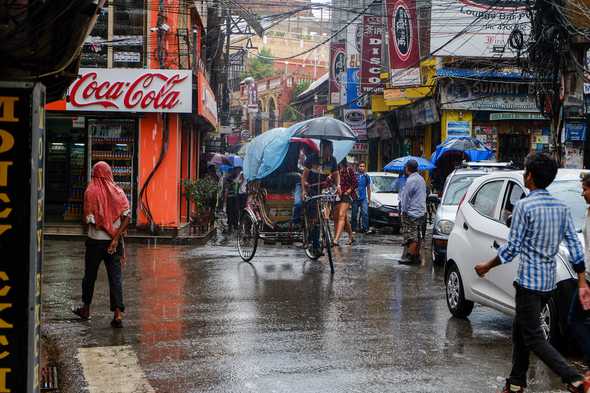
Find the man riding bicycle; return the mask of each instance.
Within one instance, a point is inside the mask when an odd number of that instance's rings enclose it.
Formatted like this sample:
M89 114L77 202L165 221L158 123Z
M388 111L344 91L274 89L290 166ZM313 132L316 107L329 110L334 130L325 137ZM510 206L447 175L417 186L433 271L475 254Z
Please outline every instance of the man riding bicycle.
M320 155L314 154L306 158L304 165L304 171L302 177L302 196L304 201L307 196L314 196L318 195L324 190L334 185L339 196L341 192L340 187L340 178L336 160L333 155L333 145L331 141L323 139L320 142ZM317 254L321 253L320 236L320 229L317 222L317 209L318 204L315 201L306 207L306 213L312 228L309 235L309 240L314 250Z

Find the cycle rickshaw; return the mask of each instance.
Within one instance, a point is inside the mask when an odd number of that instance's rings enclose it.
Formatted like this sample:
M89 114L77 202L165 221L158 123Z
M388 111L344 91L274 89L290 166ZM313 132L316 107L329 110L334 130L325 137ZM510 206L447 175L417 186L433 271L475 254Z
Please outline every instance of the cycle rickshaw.
M290 240L301 241L307 257L314 260L320 258L326 250L332 274L334 270L331 250L332 236L329 224L330 207L337 199L336 192L332 189L319 190L319 184L311 184L318 189L302 202L301 229L293 231L292 214L286 216L280 212L293 210L294 191L301 182L301 175L297 172L300 150L306 144L308 154L319 154L319 140L326 139L333 141L335 160L340 161L349 153L356 140L356 134L346 124L333 118L321 117L302 122L286 129L282 128L272 129L253 139L248 146L244 162L244 172L248 185L248 204L241 213L238 226L237 243L238 252L244 261L251 261L254 257L260 240L270 239L279 241L286 238ZM319 231L319 249L312 246L311 230ZM277 200L284 201L282 208L277 208Z

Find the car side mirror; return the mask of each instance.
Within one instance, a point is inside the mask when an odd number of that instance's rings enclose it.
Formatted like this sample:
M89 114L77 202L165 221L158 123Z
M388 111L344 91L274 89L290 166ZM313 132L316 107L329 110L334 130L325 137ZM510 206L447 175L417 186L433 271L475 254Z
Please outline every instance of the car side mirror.
M509 215L506 221L506 224L508 228L510 228L512 223L512 218L513 218L512 214L510 215Z
M439 205L441 201L439 196L436 194L430 194L427 198L427 203L431 203L436 205L437 206Z

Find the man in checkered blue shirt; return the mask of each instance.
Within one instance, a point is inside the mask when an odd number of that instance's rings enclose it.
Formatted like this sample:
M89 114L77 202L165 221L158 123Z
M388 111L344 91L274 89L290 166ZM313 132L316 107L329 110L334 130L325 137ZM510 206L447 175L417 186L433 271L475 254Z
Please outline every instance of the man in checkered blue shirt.
M566 362L559 352L550 345L544 337L539 316L542 309L556 287L556 268L555 257L563 240L570 253L571 263L578 276L580 302L585 309L590 309L590 290L586 281L583 248L577 236L569 208L562 202L550 195L546 189L553 181L557 174L557 163L545 154L533 153L526 158L524 178L525 186L531 191L528 196L515 204L510 234L508 242L500 248L496 257L489 262L478 264L475 269L480 278L497 265L511 262L515 257L520 255L520 263L514 285L516 289L516 313L513 325L513 367L503 392L523 392L526 386L530 351L534 353L549 367L561 377L569 391L585 393L589 391L584 388L584 378Z

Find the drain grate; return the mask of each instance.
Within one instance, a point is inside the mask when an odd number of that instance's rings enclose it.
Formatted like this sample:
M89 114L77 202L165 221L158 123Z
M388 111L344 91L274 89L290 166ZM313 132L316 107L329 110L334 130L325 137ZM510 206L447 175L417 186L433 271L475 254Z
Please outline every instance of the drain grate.
M58 376L57 367L54 366L50 367L43 367L41 370L41 380L40 387L41 391L54 391L58 389Z

